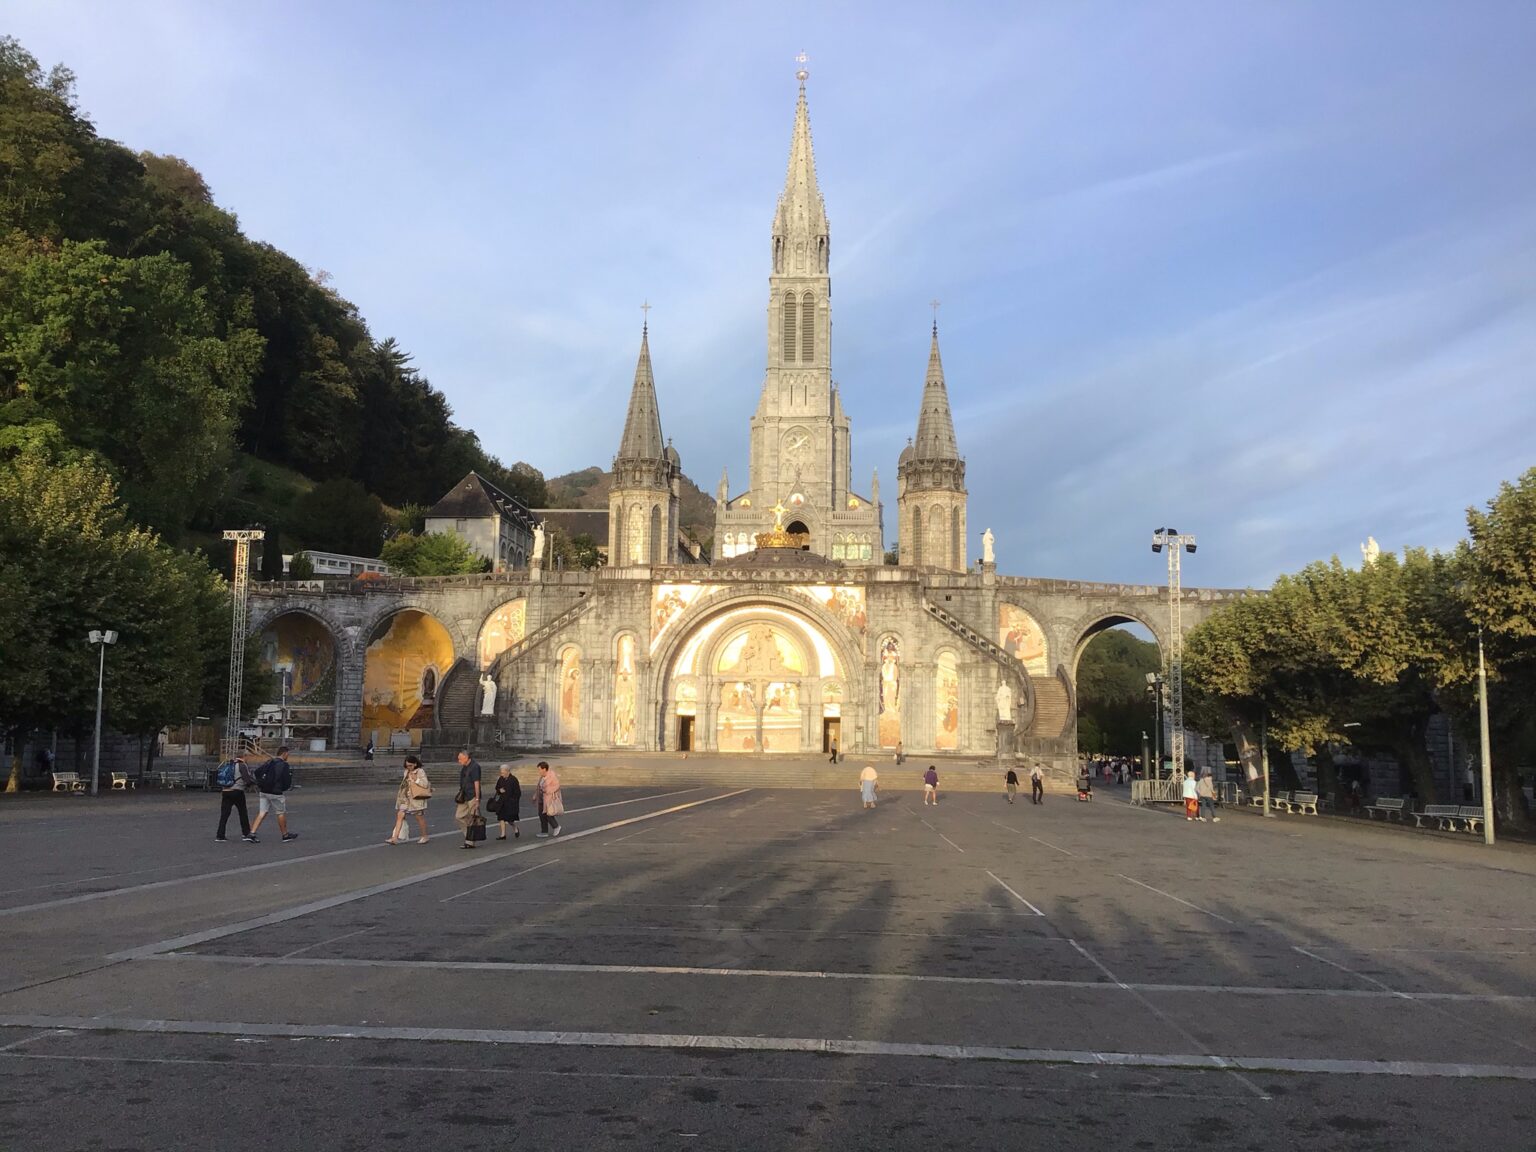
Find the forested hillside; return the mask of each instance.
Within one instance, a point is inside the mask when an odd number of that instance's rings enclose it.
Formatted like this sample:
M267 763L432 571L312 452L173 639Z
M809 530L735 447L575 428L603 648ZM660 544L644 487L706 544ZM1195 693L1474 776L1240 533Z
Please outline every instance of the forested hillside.
M185 159L139 152L99 136L75 99L71 72L60 66L46 72L15 40L0 37L0 452L27 445L94 453L116 477L129 515L172 541L198 542L203 531L262 521L291 533L295 524L276 525L311 482L352 481L388 505L431 504L472 467L535 506L545 502L541 476L529 467L508 469L485 452L474 433L453 423L450 406L393 338L376 338L358 311L327 280L292 257L242 233L236 215L218 205L202 176ZM273 474L251 460L286 469L299 479L272 484Z

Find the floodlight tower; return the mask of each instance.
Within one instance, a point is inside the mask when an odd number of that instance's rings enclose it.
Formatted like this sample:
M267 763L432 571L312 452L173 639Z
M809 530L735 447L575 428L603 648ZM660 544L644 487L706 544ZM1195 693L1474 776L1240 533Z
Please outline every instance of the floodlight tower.
M264 540L264 531L259 529L224 530L222 538L235 543L232 595L232 622L229 689L223 757L234 756L238 749L240 712L243 695L243 670L247 628L250 573L250 542Z
M1191 534L1180 534L1175 528L1160 528L1153 530L1152 551L1160 554L1166 547L1168 554L1169 625L1167 686L1169 698L1168 712L1170 725L1169 749L1173 764L1173 776L1180 779L1184 776L1185 743L1182 680L1183 636L1181 620L1181 579L1180 560L1182 551L1196 552L1196 537Z

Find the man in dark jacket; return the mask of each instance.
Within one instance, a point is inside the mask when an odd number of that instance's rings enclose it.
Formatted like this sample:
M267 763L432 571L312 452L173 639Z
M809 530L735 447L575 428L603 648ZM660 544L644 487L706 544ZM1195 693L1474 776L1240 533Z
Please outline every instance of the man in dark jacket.
M289 747L283 746L278 749L276 756L262 764L256 771L255 778L259 792L259 811L251 830L253 837L270 811L276 817L283 842L297 840L297 834L289 832L286 817L286 803L285 794L292 786L291 770L288 763Z

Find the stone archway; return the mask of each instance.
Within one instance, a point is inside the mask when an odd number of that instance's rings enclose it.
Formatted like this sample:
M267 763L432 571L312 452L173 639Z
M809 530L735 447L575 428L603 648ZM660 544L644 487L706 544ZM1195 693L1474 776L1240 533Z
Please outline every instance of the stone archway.
M435 616L419 608L403 607L382 616L363 637L363 682L360 739L365 743L374 738L379 747L419 746L424 731L432 729L437 691L457 659L453 638L447 627Z
M1143 613L1107 609L1090 618L1079 620L1074 627L1070 664L1062 667L1070 676L1073 703L1072 730L1079 749L1085 753L1102 753L1114 756L1139 757L1141 743L1155 730L1160 715L1143 682L1144 673L1164 668L1165 650L1161 633ZM1122 657L1106 666L1102 655L1096 666L1099 672L1085 685L1081 679L1083 656L1099 639L1128 625L1135 625L1146 632L1157 654L1153 658L1140 646L1121 641ZM1152 736L1153 747L1162 737ZM1147 638L1135 637L1146 644Z
M265 617L259 625L262 671L271 675L274 683L269 699L256 701L257 718L271 717L273 708L280 708L284 697L276 679L280 669L287 668L286 715L278 715L275 738L282 741L324 738L329 748L336 743L340 661L343 647L329 621L317 613L291 606Z
M709 750L734 754L813 754L825 746L829 736L843 747L843 733L860 722L861 706L857 691L861 658L847 637L815 607L776 597L735 597L692 610L661 646L653 661L654 699L660 703L660 745L668 749Z

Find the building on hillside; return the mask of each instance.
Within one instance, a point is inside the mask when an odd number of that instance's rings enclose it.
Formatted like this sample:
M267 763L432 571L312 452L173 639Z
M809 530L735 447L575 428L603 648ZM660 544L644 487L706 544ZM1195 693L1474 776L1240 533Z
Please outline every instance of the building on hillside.
M459 536L478 554L490 561L493 571L502 572L527 568L533 551L536 517L524 504L472 470L425 514L425 530L430 533L449 533Z
M607 512L526 511L472 474L430 512L429 526L481 536L499 571L484 577L385 582L350 593L269 584L253 589L252 620L267 632L307 643L329 632L336 672L328 683L315 668L315 693L334 692L337 743L453 747L468 741L527 747L707 751L722 754L888 754L899 746L915 756L1037 758L1067 778L1076 770L1076 664L1089 638L1118 623L1140 622L1165 646L1169 616L1165 588L1006 576L997 571L990 532L970 541L965 463L955 431L936 325L913 325L911 379L896 390L915 417L912 441L897 461L896 564L886 565L883 511L875 470L866 488L854 488L849 415L832 380L830 226L817 180L802 71L785 180L769 228L766 372L760 386L740 390L748 430L746 486L734 494L722 476L709 562L693 565L678 528L681 455L662 433L666 349L658 335L659 384L644 326ZM605 551L605 566L587 571L527 570L532 529L538 518L589 533ZM1185 587L1182 620L1188 629L1243 592Z
M585 535L593 541L603 565L608 565L611 545L609 535L613 517L610 510L597 509L542 508L533 510L533 518L544 523L551 535L557 531L570 540ZM709 558L706 550L683 528L677 530L677 563L682 564L709 564ZM559 567L546 554L544 567L553 568Z
M311 564L315 578L359 577L365 575L388 575L390 570L381 559L304 549L296 553L283 555L283 572L286 577L290 571L292 563L297 556L305 557Z

